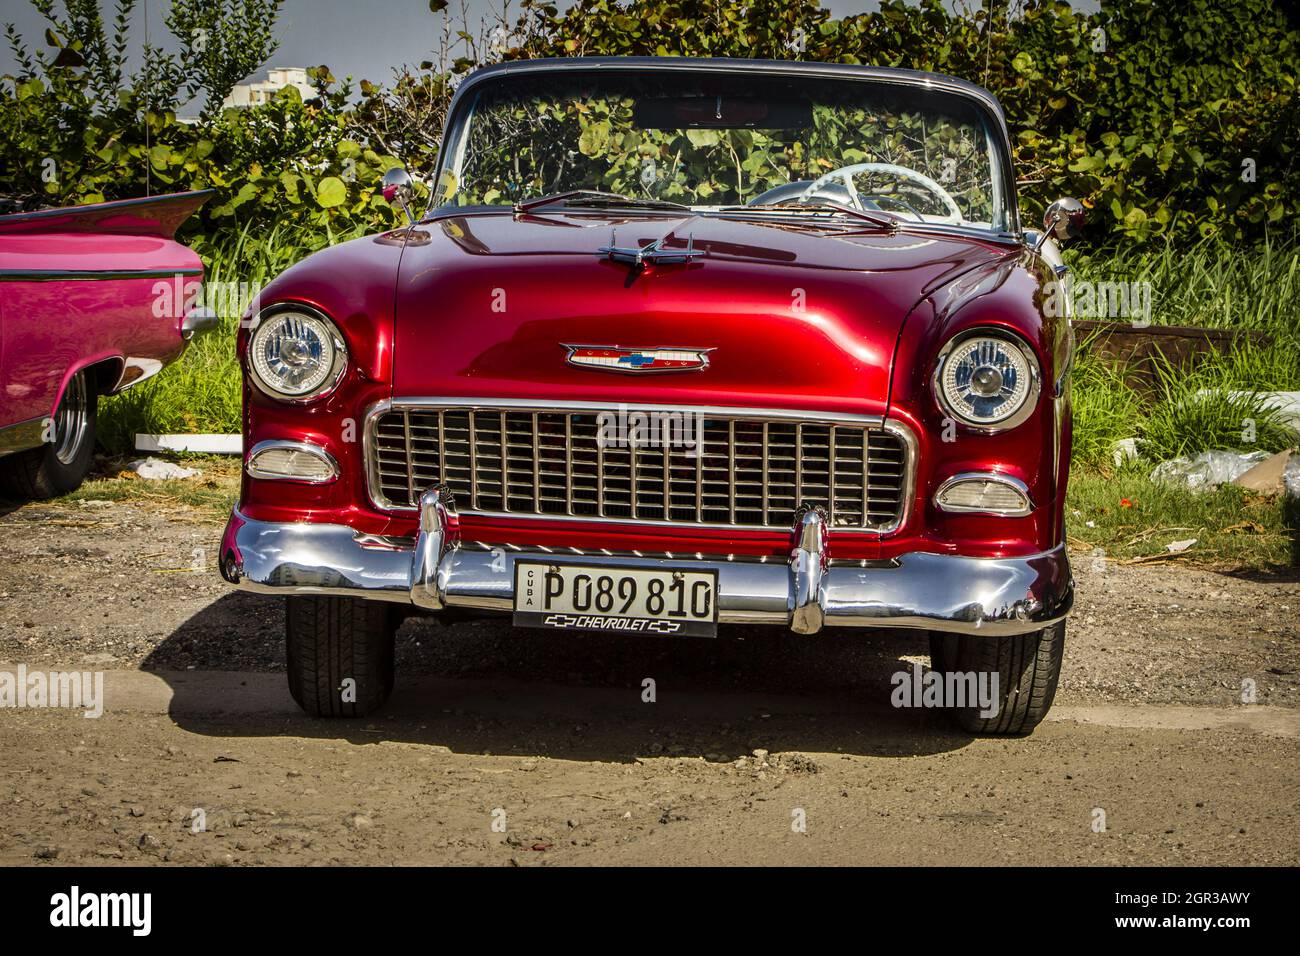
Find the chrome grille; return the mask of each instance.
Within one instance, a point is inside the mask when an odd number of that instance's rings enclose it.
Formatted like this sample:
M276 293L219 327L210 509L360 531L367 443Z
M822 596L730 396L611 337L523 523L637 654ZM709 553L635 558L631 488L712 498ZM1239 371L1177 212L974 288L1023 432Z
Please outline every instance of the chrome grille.
M873 530L891 527L901 519L908 483L908 448L900 434L875 424L782 417L732 416L709 409L701 420L696 449L660 442L655 447L601 446L600 409L544 409L418 405L382 410L368 425L369 482L372 496L382 508L414 508L423 492L436 482L448 486L462 512L648 521L759 529L788 529L797 506L806 501L826 508L833 528Z

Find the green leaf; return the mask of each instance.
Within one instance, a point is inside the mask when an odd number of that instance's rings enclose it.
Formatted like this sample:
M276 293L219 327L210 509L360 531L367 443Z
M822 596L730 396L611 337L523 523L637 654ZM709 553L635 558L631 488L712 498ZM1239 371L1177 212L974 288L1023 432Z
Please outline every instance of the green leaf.
M330 208L338 206L344 203L347 197L347 191L343 182L338 177L324 177L317 186L316 196L317 204L323 208Z
M586 124L579 136L579 149L585 156L598 156L605 151L609 141L610 124L605 121Z
M721 136L719 132L715 130L703 129L688 129L686 132L687 138L692 145L698 147L705 147L718 145L721 141Z

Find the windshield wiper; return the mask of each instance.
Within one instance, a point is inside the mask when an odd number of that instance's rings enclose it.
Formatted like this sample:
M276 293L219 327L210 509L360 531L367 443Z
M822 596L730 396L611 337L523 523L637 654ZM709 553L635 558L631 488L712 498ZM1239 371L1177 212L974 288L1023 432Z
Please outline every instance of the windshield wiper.
M691 212L691 207L671 201L627 196L621 194L590 190L571 190L521 202L514 204L514 210L518 213L528 212L556 204L592 208L629 208L652 209Z
M777 210L786 211L794 209L812 211L827 210L845 214L871 223L881 228L892 230L897 227L899 220L886 212L883 217L830 199L821 199L811 202L804 202L795 200L751 206L724 207L718 212L761 212L765 210Z

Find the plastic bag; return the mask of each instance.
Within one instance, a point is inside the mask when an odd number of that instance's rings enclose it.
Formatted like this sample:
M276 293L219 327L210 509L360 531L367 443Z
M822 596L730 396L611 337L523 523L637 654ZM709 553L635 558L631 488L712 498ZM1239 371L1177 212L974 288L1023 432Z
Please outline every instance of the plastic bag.
M1156 481L1182 485L1195 490L1209 489L1234 480L1260 462L1271 456L1263 451L1244 453L1222 450L1212 450L1199 453L1191 458L1181 457L1160 463L1151 471L1151 478Z
M1300 501L1300 454L1292 454L1283 473L1283 486L1286 495Z
M202 472L197 469L186 468L154 457L132 461L127 469L134 472L142 478L155 480L174 479L183 479L200 476Z

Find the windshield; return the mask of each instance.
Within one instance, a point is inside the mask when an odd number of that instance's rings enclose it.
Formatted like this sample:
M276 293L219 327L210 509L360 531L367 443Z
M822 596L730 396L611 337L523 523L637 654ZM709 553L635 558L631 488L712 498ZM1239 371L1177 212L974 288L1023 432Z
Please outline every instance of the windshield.
M966 96L922 86L822 77L647 70L642 72L558 70L494 77L472 92L449 132L439 177L441 206L509 206L563 193L589 191L703 211L739 206L778 207L784 214L836 204L885 214L892 219L1007 231L1008 198L1004 192L1000 149L983 111ZM576 206L596 202L574 195L555 200Z

